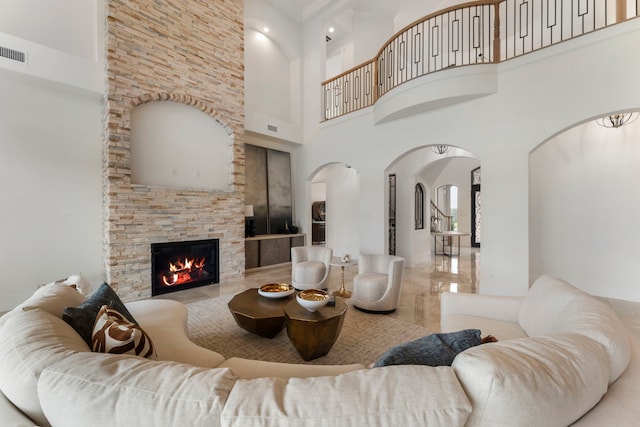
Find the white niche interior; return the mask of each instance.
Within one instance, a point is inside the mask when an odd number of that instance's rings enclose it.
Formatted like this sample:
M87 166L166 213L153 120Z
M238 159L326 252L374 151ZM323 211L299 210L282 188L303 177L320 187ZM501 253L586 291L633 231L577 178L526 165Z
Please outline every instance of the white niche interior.
M198 108L172 101L153 101L136 106L131 113L130 145L131 153L131 174L132 184L177 188L187 188L230 191L230 174L232 146L232 137L222 125Z

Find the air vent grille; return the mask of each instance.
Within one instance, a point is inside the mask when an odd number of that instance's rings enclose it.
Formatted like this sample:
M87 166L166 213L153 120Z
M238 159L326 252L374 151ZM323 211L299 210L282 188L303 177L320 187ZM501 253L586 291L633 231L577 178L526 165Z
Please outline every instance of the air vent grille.
M277 126L269 124L268 124L267 128L268 130L273 132L277 132L278 130Z
M26 54L23 52L12 49L6 47L0 46L0 57L6 58L12 60L23 63L27 62L26 61Z

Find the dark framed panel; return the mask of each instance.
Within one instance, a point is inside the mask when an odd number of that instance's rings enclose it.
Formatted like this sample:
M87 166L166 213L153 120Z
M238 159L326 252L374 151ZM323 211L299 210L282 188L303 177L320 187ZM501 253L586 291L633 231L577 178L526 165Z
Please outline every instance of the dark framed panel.
M285 223L291 228L292 222L292 199L291 176L290 153L268 149L267 152L267 170L268 192L269 216L269 229L271 234L280 234L285 232Z
M278 234L285 232L285 223L292 227L292 193L291 176L290 153L251 145L245 143L245 204L254 206L254 217L255 231L257 235Z
M418 230L424 229L424 207L425 193L423 185L419 183L415 185L414 202L414 213L415 229Z
M479 167L471 170L471 246L479 248L481 244L481 218L482 214L481 207L481 168Z
M268 201L267 182L266 178L267 174L267 154L265 148L245 144L245 204L254 206L254 222L256 235L268 234Z

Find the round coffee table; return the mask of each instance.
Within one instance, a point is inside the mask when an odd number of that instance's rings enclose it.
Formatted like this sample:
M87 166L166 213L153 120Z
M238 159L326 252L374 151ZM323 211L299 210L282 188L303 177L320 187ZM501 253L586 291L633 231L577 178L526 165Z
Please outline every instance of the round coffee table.
M250 288L236 295L229 301L228 306L238 326L250 332L263 337L272 338L276 336L285 326L285 315L283 310L286 305L292 301L295 302L295 294L282 298L276 299L272 299L259 295L257 288Z
M286 320L287 334L290 340L303 360L307 361L312 360L325 355L329 352L338 337L342 327L347 306L344 302L337 300L334 306L325 306L319 309L315 312L310 312L301 306L295 300L288 303L284 308L284 312Z

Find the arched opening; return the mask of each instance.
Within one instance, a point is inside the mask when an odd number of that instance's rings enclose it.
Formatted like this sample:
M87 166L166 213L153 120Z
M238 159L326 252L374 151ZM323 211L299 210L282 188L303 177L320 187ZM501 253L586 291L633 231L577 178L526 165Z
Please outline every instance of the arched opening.
M323 245L333 249L334 256L341 256L345 254L355 255L359 253L359 239L354 238L354 230L358 230L359 216L359 173L349 165L342 163L330 163L320 167L313 172L308 181L307 204L305 208L308 223L311 224L311 231L312 235L311 244Z
M388 209L386 221L388 235L396 240L389 243L389 249L394 249L396 254L405 258L409 266L430 261L434 252L433 241L433 219L436 215L435 207L445 202L447 215L454 214L455 220L452 224L457 229L467 232L468 236L462 237L460 243L462 247L470 247L471 213L471 184L469 178L471 171L480 166L480 161L473 153L453 146L443 154L435 153L430 146L424 146L401 155L386 171L387 178L394 177L395 188L393 193L390 186L385 190L387 206L391 206L395 194L395 210ZM437 187L442 187L439 201ZM420 225L420 214L424 215ZM444 199L445 188L447 195Z
M608 297L640 301L640 289L637 284L635 262L640 231L634 224L640 213L640 196L637 184L640 179L640 121L617 128L603 128L592 120L573 127L549 139L529 153L529 270L531 279L545 273L558 276L572 283L579 283L581 288L588 292L601 295L605 287Z

